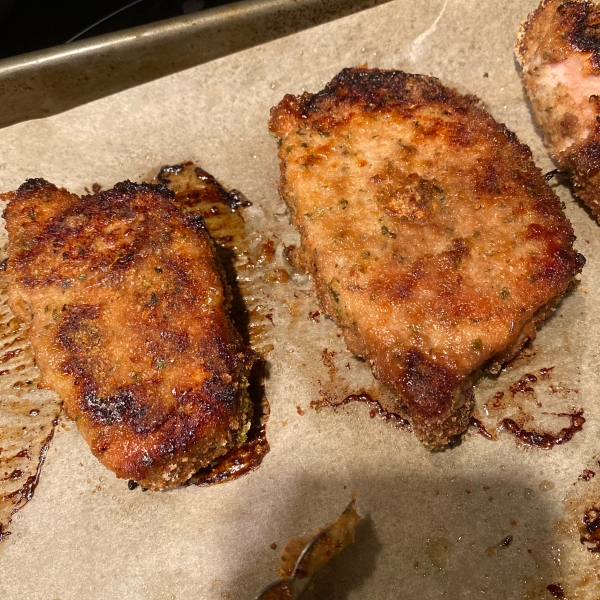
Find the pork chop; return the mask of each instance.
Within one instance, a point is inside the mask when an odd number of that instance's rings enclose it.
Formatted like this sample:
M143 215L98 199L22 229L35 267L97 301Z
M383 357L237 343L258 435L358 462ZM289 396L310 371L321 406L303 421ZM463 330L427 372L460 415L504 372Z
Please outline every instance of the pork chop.
M569 176L576 194L589 206L596 218L600 218L600 7L590 2L579 0L565 2L561 0L546 0L522 22L515 49L516 56L522 67L524 86L532 107L535 121L543 133L545 143L552 157Z
M574 234L559 201L532 160L530 150L482 109L477 98L446 88L435 78L390 71L355 68L342 70L319 94L288 95L271 111L270 130L278 139L281 168L280 192L302 237L298 260L313 278L321 307L342 329L349 349L369 362L376 377L389 387L409 411L415 433L428 448L441 449L466 429L473 405L472 384L483 367L495 371L536 334L536 325L545 319L586 260L573 249Z
M229 293L202 218L183 214L167 188L158 185L119 183L111 190L80 198L39 178L26 181L17 191L0 196L8 204L4 213L9 236L7 272L10 306L17 317L30 325L29 334L44 386L55 390L63 398L65 411L76 424L98 459L121 478L133 479L145 487L157 490L182 484L197 471L242 442L250 423L253 407L247 396L247 377L254 354L243 345L228 316Z

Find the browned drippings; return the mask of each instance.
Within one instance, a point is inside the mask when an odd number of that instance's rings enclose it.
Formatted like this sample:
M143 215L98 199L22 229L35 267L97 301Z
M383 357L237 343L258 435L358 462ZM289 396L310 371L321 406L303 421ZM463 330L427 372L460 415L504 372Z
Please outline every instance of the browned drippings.
M323 363L327 369L331 378L337 373L337 369L334 363L334 359L336 352L327 348L324 348L321 353L321 356Z
M272 283L287 283L290 278L289 273L284 269L280 268L276 268L269 271L265 274L265 281Z
M594 505L585 511L585 512L580 525L580 542L591 552L600 552L600 510Z
M261 427L253 431L253 435L241 446L232 450L222 458L217 461L215 465L203 469L196 473L190 481L191 485L205 486L220 483L237 478L245 474L258 468L270 448L266 436L265 426Z
M548 381L553 377L555 366L541 367L539 371L526 373L517 381L513 383L504 391L498 391L485 403L483 411L476 411L470 422L485 439L496 440L499 432L503 430L513 434L521 445L551 450L555 446L563 444L571 440L576 432L581 430L585 421L583 410L571 413L561 412L549 412L544 409L535 386L540 380ZM533 426L536 422L548 415L559 417L568 417L571 421L571 425L560 430L557 434L549 433ZM559 400L566 400L571 393L578 393L577 389L566 387L563 383L546 386L546 394L559 394Z
M328 397L324 398L324 403L335 410L339 407L354 402L362 402L366 404L370 407L370 417L380 416L386 423L392 423L395 427L403 429L409 426L409 421L399 414L395 413L384 408L378 400L374 399L365 391L348 395L341 402L332 402Z
M374 377L367 363L361 359L356 357L349 361L339 349L334 350L327 347L321 349L320 356L324 370L318 376L318 399L310 401L310 407L318 412L325 407L329 407L335 410L339 407L355 401L362 402L370 406L369 414L371 418L378 416L398 429L410 430L409 413L398 396ZM299 314L305 319L307 318L314 322L318 322L323 313L315 309L314 303L306 303ZM351 380L357 375L363 380L359 383ZM361 389L360 393L352 391L357 388ZM338 331L337 338L342 337L342 333ZM348 371L355 372L347 378Z
M0 522L0 542L11 533L5 529L10 522L10 518L13 515L32 499L35 490L38 484L41 470L45 460L49 445L54 433L54 429L52 429L40 451L39 458L35 472L27 477L24 481L19 481L19 487L3 495L0 499L0 507L4 509L10 507L11 511L8 519L4 518L5 523ZM21 480L25 474L21 470L15 469L9 476L4 478L4 481L15 480Z
M231 316L245 343L256 345L268 319L272 321L273 315L259 306L248 306L247 302L253 296L247 289L246 278L238 276L241 271L248 270L256 271L272 261L276 250L274 242L270 240L261 243L255 253L251 252L244 220L239 207L251 205L238 191L227 192L212 176L190 162L178 165L163 167L155 179L175 192L177 201L188 212L201 215L215 243L215 247L232 293ZM264 363L260 358L254 365L248 392L254 405L254 417L246 441L239 447L233 449L210 466L201 470L190 480L190 484L204 486L223 482L236 478L257 468L269 450L265 427L268 416L268 403L265 397L262 382Z
M534 392L534 388L529 384L536 382L538 379L534 374L528 373L515 383L509 387L509 390L513 395L517 393L523 393Z
M494 408L498 408L501 406L501 402L504 397L504 392L500 391L494 395L492 402L491 400L491 407Z
M551 595L556 598L564 598L564 592L562 587L558 584L551 584L546 587L547 590L550 594Z
M2 497L2 501L15 498L16 500L15 510L13 510L13 514L33 497L33 493L39 481L40 472L46 457L48 448L54 432L52 432L46 440L46 442L42 447L37 467L33 475L29 475L25 481L21 483L20 487ZM21 479L25 473L18 469L16 469L3 480L11 480Z
M252 266L257 265L261 265L269 263L273 260L275 253L275 246L274 241L270 239L260 244L258 256L251 262Z
M296 245L292 244L283 247L283 257L286 261L290 267L299 272L303 272L303 268L298 264L297 256L298 252Z
M487 430L483 424L480 420L473 416L472 416L470 420L469 425L475 427L480 434L487 439L492 440L496 440L497 438Z
M5 363L11 360L19 355L23 350L23 348L17 348L17 349L9 351L4 354L0 356L0 363Z
M598 561L600 557L600 477L582 478L580 475L569 488L563 502L564 514L554 525L554 530L561 535L555 540L558 547L566 542L570 548L569 553L576 557L581 576L575 581L571 578L569 591L565 590L565 597L572 598L599 598L598 589ZM587 551L578 552L571 544L578 539ZM588 461L588 466L595 469L598 464L598 456L594 457ZM589 469L583 471L584 476ZM574 541L574 534L578 534Z
M591 480L596 474L595 472L589 469L584 469L582 473L578 476L578 481L582 481L587 482Z
M522 428L512 419L505 418L501 424L500 429L508 431L517 437L525 446L533 446L544 449L551 449L556 445L560 445L570 441L576 432L581 431L586 420L583 416L583 410L573 413L560 413L555 416L571 418L571 426L561 429L557 435L531 430L526 430Z
M27 326L19 323L12 314L7 303L8 295L4 269L0 269L0 360L3 368L0 372L0 421L2 425L0 460L0 541L10 535L8 528L13 515L30 501L33 496L60 410L60 400L56 394L36 389L40 374L35 364L33 351L29 342ZM31 390L24 394L24 389Z

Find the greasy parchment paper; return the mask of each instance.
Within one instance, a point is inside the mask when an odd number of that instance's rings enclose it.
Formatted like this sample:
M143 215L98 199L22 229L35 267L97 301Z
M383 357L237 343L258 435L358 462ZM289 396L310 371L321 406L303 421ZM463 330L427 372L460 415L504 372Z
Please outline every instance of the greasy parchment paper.
M270 282L246 272L249 307L270 317L262 326L260 345L270 345L266 391L272 410L266 432L272 449L256 472L232 482L206 488L189 487L162 493L132 491L94 459L72 423L62 421L52 439L34 499L14 516L10 535L0 545L0 598L98 598L193 599L250 598L277 575L278 553L286 540L334 520L354 492L363 521L357 530L355 543L323 569L307 598L545 598L560 585L566 598L600 599L600 553L592 554L580 542L578 524L587 508L600 502L600 477L580 477L584 470L599 471L600 400L598 377L600 234L597 224L563 186L556 187L578 236L577 247L588 259L579 287L566 297L521 359L495 379L483 379L477 387L478 414L492 427L511 409L488 402L499 392L518 407L523 424L559 431L569 420L541 413L584 411L586 423L570 442L548 450L519 448L511 434L501 431L496 442L485 439L472 428L459 447L430 455L409 432L369 416L369 407L355 402L337 411L310 409L311 401L367 390L377 398L377 388L366 366L346 352L335 325L320 315L310 283L297 273L287 282ZM343 67L361 64L433 74L462 92L478 94L492 114L530 145L541 169L553 169L530 117L511 50L517 27L536 1L401 0L135 88L57 116L0 130L0 190L14 189L27 177L42 177L79 193L96 181L106 188L123 179L140 179L162 165L193 159L228 187L239 188L254 205L243 210L253 246L272 240L277 248L273 268L286 268L281 249L298 240L277 194L278 167L275 142L267 133L268 110L287 92L317 91ZM527 373L538 375L528 386L515 385ZM24 399L36 391L16 390Z

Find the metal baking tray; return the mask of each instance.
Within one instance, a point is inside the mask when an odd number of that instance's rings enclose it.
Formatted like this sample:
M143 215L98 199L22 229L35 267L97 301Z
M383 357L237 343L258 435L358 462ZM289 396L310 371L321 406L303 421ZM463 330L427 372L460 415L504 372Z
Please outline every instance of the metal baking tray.
M187 68L303 30L390 1L386 0L247 0L228 5L26 54L0 61L0 96L2 100L0 128L22 121L53 115L77 106Z
M311 282L289 269L289 280L265 285L267 274L289 267L283 250L299 242L277 193L278 165L275 142L267 132L268 111L287 93L317 92L341 68L360 64L436 75L447 85L480 97L491 114L529 145L537 164L546 172L554 169L529 114L511 49L520 22L539 0L508 0L504 3L444 0L378 2L342 0L262 0L238 4L0 62L0 96L3 100L0 167L2 191L15 188L27 177L41 177L79 193L127 179L143 180L162 166L194 160L229 188L239 189L252 204L242 209L251 254L243 255L241 277L260 343L253 344L270 364L265 389L272 408L266 432L271 449L260 468L249 476L218 486L182 488L156 495L132 489L97 463L71 421L59 422L33 501L14 515L10 536L0 544L1 598L149 598L249 599L274 578L278 554L286 540L333 521L355 493L358 512L365 517L357 529L356 543L325 567L306 599L347 600L413 598L520 598L545 600L564 590L564 597L599 600L598 553L590 552L580 539L583 517L596 522L600 481L597 441L600 431L600 389L596 373L599 357L600 238L597 224L561 185L554 183L578 238L576 246L589 260L577 285L517 361L495 378L483 378L475 389L479 408L494 426L506 408L530 413L545 431L567 426L567 415L585 408L585 425L570 441L551 450L519 447L506 430L493 442L471 428L462 444L444 453L430 454L408 432L393 427L362 402L313 410L320 399L380 398L380 389L366 364L349 355L337 327L319 312ZM265 243L277 250L270 263L262 254ZM24 397L29 391L15 388L11 397ZM348 13L383 4L356 16Z

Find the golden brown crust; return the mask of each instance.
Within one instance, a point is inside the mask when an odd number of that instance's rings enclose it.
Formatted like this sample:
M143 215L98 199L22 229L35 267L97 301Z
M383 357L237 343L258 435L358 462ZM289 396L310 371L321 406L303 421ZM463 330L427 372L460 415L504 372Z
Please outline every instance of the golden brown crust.
M3 195L9 201L5 213L9 236L7 273L11 308L20 319L31 322L30 337L45 386L55 389L63 399L68 417L73 418L96 456L120 477L133 479L155 490L178 485L239 442L248 427L251 408L246 392L248 371L252 362L252 352L244 347L228 316L228 293L201 218L182 214L166 187L125 182L108 191L80 198L39 179L26 181L17 191Z
M579 0L570 1L558 0L543 0L538 8L531 12L521 26L516 46L517 58L522 61L529 55L540 55L542 61L556 63L566 59L574 52L584 53L587 64L587 74L600 74L600 8L595 3Z
M544 140L554 160L568 172L576 194L588 205L596 216L600 214L600 7L593 3L579 0L566 2L559 0L544 0L537 9L530 14L521 26L515 49L516 56L523 68L524 87L532 105L534 117L544 136Z
M411 412L415 432L428 447L439 448L466 428L472 404L471 386L476 372L513 344L524 342L536 332L525 327L539 308L561 295L585 259L573 249L573 232L559 201L531 160L531 153L505 127L496 123L480 106L477 99L444 87L437 79L398 72L357 68L344 70L317 95L287 96L271 112L270 130L279 138L281 166L280 193L291 209L303 243L297 257L314 281L322 308L342 327L349 349L369 361L376 376L397 393Z

